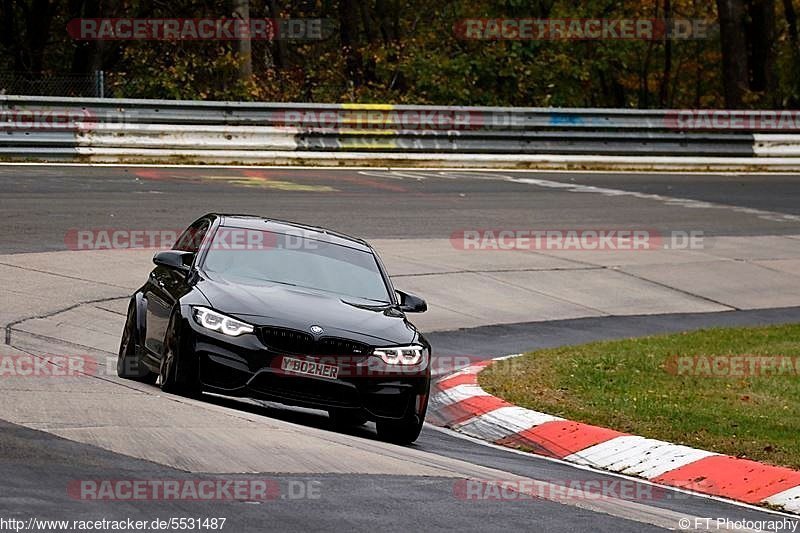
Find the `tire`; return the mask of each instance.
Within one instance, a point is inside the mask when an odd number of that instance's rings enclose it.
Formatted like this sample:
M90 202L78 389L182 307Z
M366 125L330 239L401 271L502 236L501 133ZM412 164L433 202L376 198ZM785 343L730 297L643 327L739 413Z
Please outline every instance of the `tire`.
M337 429L344 429L356 427L366 424L367 418L357 410L345 409L329 409L328 412L332 425Z
M390 421L380 420L376 423L378 436L385 441L397 444L409 444L416 441L422 429L424 420L419 419L415 414L405 416L402 420Z
M141 382L149 384L155 384L157 375L148 368L141 360L141 350L139 332L137 325L137 312L134 298L129 305L125 326L124 326L119 350L117 364L117 375L122 378Z
M173 312L167 329L159 374L160 387L163 392L189 397L198 397L202 391L198 377L198 367L188 346L184 339L179 336L179 316L178 312Z

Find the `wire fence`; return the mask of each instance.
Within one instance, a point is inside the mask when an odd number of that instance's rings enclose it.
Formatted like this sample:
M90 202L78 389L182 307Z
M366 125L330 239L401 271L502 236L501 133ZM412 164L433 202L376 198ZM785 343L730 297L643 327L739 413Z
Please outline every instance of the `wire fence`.
M88 74L40 74L9 72L0 72L0 94L7 95L56 96L83 97L106 97L104 71L96 71Z

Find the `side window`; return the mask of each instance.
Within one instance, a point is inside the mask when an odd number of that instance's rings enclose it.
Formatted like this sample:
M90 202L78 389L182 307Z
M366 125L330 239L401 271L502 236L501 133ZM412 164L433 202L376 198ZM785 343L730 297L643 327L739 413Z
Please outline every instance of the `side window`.
M203 219L192 224L178 239L176 243L173 247L174 250L186 251L188 252L197 253L205 235L210 226L210 222L206 219Z

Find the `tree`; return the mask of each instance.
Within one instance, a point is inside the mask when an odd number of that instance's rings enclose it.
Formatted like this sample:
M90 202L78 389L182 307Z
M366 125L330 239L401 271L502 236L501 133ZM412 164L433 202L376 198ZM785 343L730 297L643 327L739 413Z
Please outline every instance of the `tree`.
M717 0L720 27L722 58L722 80L726 107L733 109L742 107L743 97L748 87L747 56L747 49L745 39L745 13L744 0Z
M251 39L249 33L241 35L237 41L237 58L239 62L239 79L243 81L249 80L253 72L252 59ZM233 0L233 18L248 24L250 20L250 7L249 0Z

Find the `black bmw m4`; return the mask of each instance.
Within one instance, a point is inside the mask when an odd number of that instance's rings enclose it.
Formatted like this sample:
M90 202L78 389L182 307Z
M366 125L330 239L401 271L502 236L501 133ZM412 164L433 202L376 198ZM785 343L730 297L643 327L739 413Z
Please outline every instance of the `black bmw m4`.
M373 419L381 439L406 444L417 439L426 413L430 383L430 345L405 314L426 311L426 302L416 296L395 290L377 254L365 241L324 229L247 215L209 214L197 220L179 237L173 249L155 254L155 267L146 283L131 296L116 369L121 377L160 385L165 392L194 396L203 391L272 400L283 403L327 410L336 426L359 425Z

